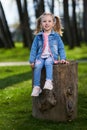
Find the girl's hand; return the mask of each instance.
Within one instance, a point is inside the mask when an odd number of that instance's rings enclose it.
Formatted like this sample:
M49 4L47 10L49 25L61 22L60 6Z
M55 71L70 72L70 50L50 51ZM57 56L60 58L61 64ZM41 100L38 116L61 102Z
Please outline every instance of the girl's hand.
M34 63L30 63L31 68L34 68Z
M69 64L69 62L65 60L60 60L60 63L65 64Z

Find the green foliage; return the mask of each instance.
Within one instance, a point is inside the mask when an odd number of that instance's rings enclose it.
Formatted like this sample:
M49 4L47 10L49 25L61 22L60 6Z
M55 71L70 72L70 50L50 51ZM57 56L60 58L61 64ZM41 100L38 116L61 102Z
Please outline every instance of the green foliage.
M31 94L32 82L31 77L32 79L32 72L30 67L28 66L22 66L4 67L0 67L0 74L1 72L0 79L0 130L87 130L87 89L87 63L81 64L82 63L78 64L78 115L76 120L69 122L59 122L46 121L38 119L35 119L32 115L32 99L30 95Z

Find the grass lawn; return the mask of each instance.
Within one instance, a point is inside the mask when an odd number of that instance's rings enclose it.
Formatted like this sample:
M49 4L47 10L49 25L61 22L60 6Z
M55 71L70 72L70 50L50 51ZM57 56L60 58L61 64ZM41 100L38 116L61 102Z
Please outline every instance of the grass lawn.
M74 120L74 121L63 123L65 122L60 123L49 121L45 121L38 119L34 119L36 118L32 117L32 102L31 95L30 97L32 83L31 82L32 72L30 67L28 66L22 66L4 67L0 67L0 108L0 130L87 130L87 63L80 63L78 66L78 107L78 114L77 119Z
M14 61L28 61L29 57L29 52L30 52L28 48L24 48L22 47L22 43L18 44L20 43L16 43L16 44L15 48L11 49L0 49L0 62L4 62L2 61L6 62L9 61L7 62L11 61L9 62ZM87 59L87 46L84 44L82 44L81 47L78 48L78 47L73 48L75 49L69 50L68 46L65 46L65 48L67 59L74 60Z
M3 49L5 48L0 49L0 62L6 62L9 61L7 62L16 61L28 61L29 57L29 49L28 48L24 48L22 47L22 43L19 43L15 45L15 48L9 49Z
M0 67L0 130L87 130L87 62L85 63L79 63L78 66L78 115L76 120L69 122L61 122L61 123L49 121L44 121L39 119L35 119L32 115L32 99L30 95L31 94L32 82L31 80L32 76L32 72L30 67L28 66L14 66ZM23 45L20 44L16 45L16 48L10 49L0 49L0 62L14 61L28 61L29 57L29 49L27 48L22 48L22 46ZM67 46L65 47L67 58L71 60L72 59L76 60L83 59L87 59L87 46L83 45L82 46L81 48L74 48L73 50L69 50Z
M67 57L67 59L68 59L72 60L70 59L74 60L72 59L77 60L87 60L87 45L83 44L82 43L81 47L76 47L73 49L69 50L68 46L65 46L66 53Z

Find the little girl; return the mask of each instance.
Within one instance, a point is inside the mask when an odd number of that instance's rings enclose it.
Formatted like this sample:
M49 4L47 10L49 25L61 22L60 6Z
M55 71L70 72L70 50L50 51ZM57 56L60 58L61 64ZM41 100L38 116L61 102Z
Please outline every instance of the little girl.
M64 45L61 39L60 35L62 35L62 28L61 23L59 18L50 13L44 13L38 18L37 22L37 26L36 31L35 30L36 35L33 42L31 49L30 56L30 64L33 69L34 67L34 83L33 90L31 96L39 96L39 95L42 91L41 86L40 88L40 83L41 71L44 66L45 66L46 70L46 80L43 89L47 89L52 90L53 88L53 82L52 84L53 76L53 64L58 63L64 63L68 64L68 61L66 61L66 57L64 49ZM58 60L58 55L60 58L60 60Z

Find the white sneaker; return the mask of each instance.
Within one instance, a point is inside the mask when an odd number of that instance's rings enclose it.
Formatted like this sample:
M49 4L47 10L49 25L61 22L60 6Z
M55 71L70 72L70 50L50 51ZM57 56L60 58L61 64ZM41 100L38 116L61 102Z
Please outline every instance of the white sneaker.
M53 88L53 84L51 80L46 80L43 90L44 89L52 90Z
M40 87L38 86L34 86L33 89L31 96L39 96L39 95L42 91Z

